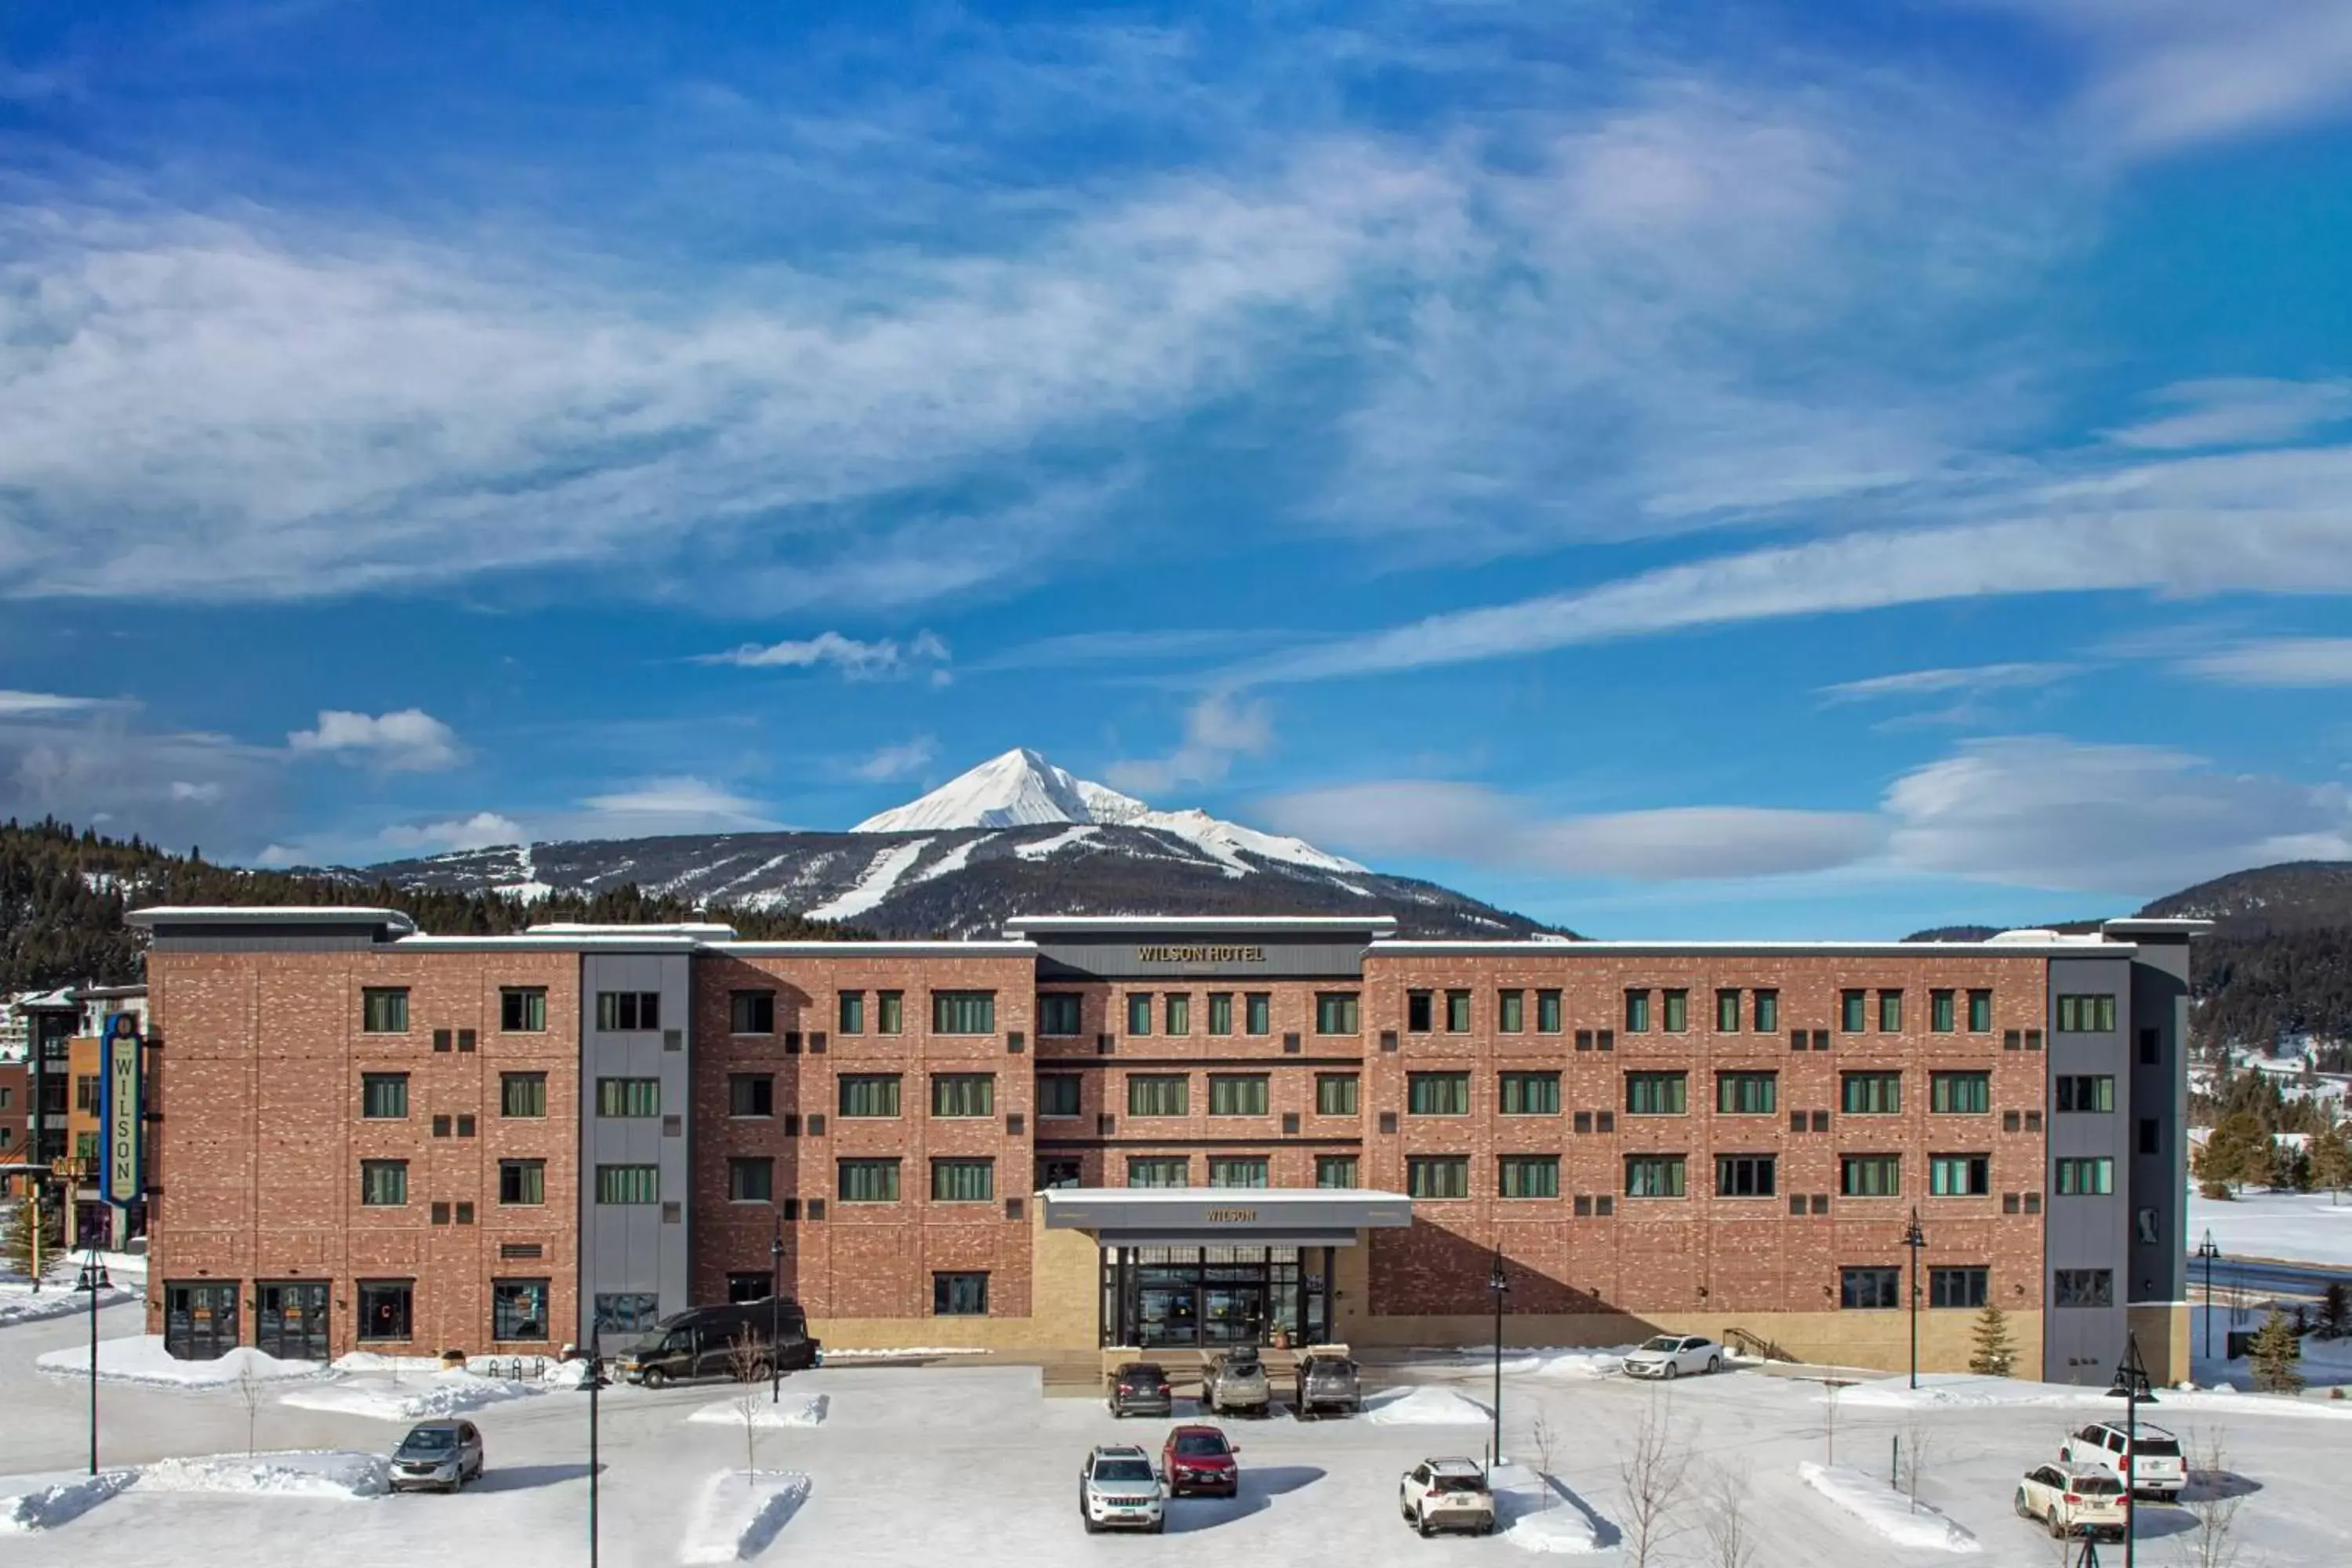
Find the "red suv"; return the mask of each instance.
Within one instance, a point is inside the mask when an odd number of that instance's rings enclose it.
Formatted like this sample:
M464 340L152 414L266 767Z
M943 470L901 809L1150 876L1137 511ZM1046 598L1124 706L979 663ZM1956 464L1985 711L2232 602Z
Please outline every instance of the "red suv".
M1162 1468L1171 1498L1190 1492L1232 1497L1238 1493L1237 1450L1219 1427L1203 1425L1183 1425L1173 1427L1163 1448Z

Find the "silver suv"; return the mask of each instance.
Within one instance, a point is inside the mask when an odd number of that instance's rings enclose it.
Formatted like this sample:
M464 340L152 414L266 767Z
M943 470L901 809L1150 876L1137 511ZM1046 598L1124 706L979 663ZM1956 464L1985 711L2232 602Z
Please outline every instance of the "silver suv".
M1237 1413L1260 1416L1267 1412L1271 1398L1270 1382L1257 1349L1251 1347L1237 1347L1212 1359L1203 1371L1201 1405L1211 1415Z
M1496 1527L1495 1503L1486 1475L1476 1462L1465 1458L1428 1458L1402 1477L1399 1497L1402 1516L1425 1538L1443 1529L1492 1534Z
M1080 1474L1079 1508L1085 1530L1091 1534L1106 1529L1136 1529L1157 1534L1164 1531L1166 1494L1163 1479L1144 1449L1131 1445L1099 1446L1089 1451Z

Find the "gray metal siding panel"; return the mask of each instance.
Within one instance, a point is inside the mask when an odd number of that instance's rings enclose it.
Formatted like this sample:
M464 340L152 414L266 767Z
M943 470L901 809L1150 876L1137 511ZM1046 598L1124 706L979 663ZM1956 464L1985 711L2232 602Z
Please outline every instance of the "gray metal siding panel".
M2187 1110L2186 1048L2188 1028L2189 947L2186 941L2174 943L2144 942L2133 969L2129 1114L2132 1119L2129 1197L2134 1228L2130 1252L2132 1300L2167 1302L2184 1300L2187 1293ZM2152 1066L2140 1063L2137 1035L2141 1028L2157 1029L2158 1060ZM2157 1152L2140 1154L2136 1129L2142 1119L2157 1123ZM2157 1239L2151 1244L2140 1237L2143 1213Z
M2132 992L2129 955L2053 959L2049 973L2050 1016L2045 1020L2046 1071L2051 1080L2043 1184L2045 1258L2044 1378L2054 1383L2105 1384L2123 1348L2131 1281L2128 1275L2130 1116L2126 1113ZM2059 1113L2053 1080L2061 1075L2109 1074L2117 1079L2117 1111L2107 1113ZM2114 1305L2105 1309L2056 1307L2054 1273L2061 1268L2106 1268L2114 1275ZM2054 1162L2061 1157L2098 1157L2113 1160L2116 1191L2106 1196L2059 1196ZM2057 1032L2057 997L2072 994L2115 995L2118 1026L2111 1032Z
M599 1293L655 1292L663 1316L687 1309L692 1209L690 1185L692 1027L689 956L686 954L584 954L582 989L583 1110L581 1309L583 1343L593 1323L594 1297ZM600 1206L595 1201L595 1169L606 1163L652 1163L659 1169L660 1204ZM660 1081L661 1116L601 1119L596 1113L596 1080L609 1077L655 1078ZM595 1028L597 994L614 991L658 993L662 1029L604 1032ZM664 1120L672 1114L681 1118L681 1136L664 1137ZM681 1049L665 1050L663 1036L669 1029L679 1031ZM664 1223L664 1205L680 1205L680 1223Z

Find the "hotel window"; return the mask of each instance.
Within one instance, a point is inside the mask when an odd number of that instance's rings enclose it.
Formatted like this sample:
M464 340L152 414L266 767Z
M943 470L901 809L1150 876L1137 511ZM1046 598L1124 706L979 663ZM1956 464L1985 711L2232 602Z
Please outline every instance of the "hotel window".
M1417 1072L1408 1074L1408 1110L1414 1115L1464 1116L1469 1114L1470 1079L1468 1072Z
M2108 1157L2061 1158L2055 1162L2055 1191L2058 1195L2107 1195L2113 1193L2113 1160Z
M1126 1033L1130 1036L1149 1036L1151 1032L1152 1016L1151 995L1148 993L1130 993L1127 998L1127 1019Z
M934 1075L931 1079L931 1115L935 1118L961 1119L991 1117L994 1113L994 1074L953 1073Z
M1777 1074L1770 1072L1724 1072L1717 1075L1717 1113L1727 1115L1777 1115Z
M1893 1154L1843 1155L1841 1160L1841 1194L1849 1197L1888 1197L1900 1195L1900 1156Z
M1931 1112L1937 1114L1987 1114L1990 1110L1990 1074L1983 1071L1942 1071L1931 1074Z
M493 1339L499 1341L544 1341L550 1337L548 1306L551 1282L545 1279L493 1280Z
M1067 1118L1079 1116L1082 1094L1081 1078L1071 1074L1041 1075L1037 1080L1038 1115L1042 1118Z
M649 1292L597 1293L592 1298L595 1327L605 1333L635 1333L652 1329L660 1317L658 1294ZM751 1277L757 1284L744 1300L761 1300L773 1291L772 1275L764 1273Z
M1039 1190L1055 1190L1078 1187L1082 1184L1083 1164L1081 1161L1070 1158L1051 1157L1038 1160L1036 1167L1036 1184Z
M900 1076L894 1074L845 1074L837 1080L837 1113L844 1118L895 1118L900 1114Z
M1244 994L1245 1019L1244 1026L1245 1033L1251 1036L1265 1036L1271 1033L1271 993L1249 993Z
M2053 1270L2054 1303L2059 1308L2108 1308L2114 1305L2112 1270L2104 1268L2062 1269Z
M1191 1033L1190 1014L1190 994L1186 993L1175 993L1166 995L1164 1008L1164 1032L1170 1036L1185 1036Z
M934 1274L934 1296L933 1311L935 1316L986 1316L988 1312L988 1274L984 1272L941 1272Z
M733 1074L729 1076L730 1116L735 1118L772 1118L773 1114L773 1077L768 1074Z
M1360 997L1355 992L1318 993L1316 999L1317 1034L1328 1036L1352 1036L1360 1033Z
M1891 1310L1902 1307L1901 1269L1897 1268L1870 1267L1866 1268L1844 1268L1840 1270L1840 1307L1844 1310Z
M1855 1034L1864 1032L1867 1014L1867 992L1849 989L1841 992L1841 1030L1845 1033Z
M1359 1112L1359 1078L1355 1073L1325 1073L1317 1075L1317 1114L1326 1116L1356 1116Z
M408 1031L408 991L404 988L364 988L362 992L362 1031L368 1033L384 1033L404 1034Z
M1497 993L1496 1029L1504 1033L1519 1033L1525 1031L1525 1000L1523 991L1507 988Z
M500 1113L502 1117L516 1119L544 1119L547 1114L547 1075L541 1071L504 1073L500 1077Z
M1433 1026L1433 995L1429 991L1416 990L1407 993L1406 1031L1410 1033L1428 1033Z
M775 993L766 990L744 990L730 993L730 1034L738 1036L768 1036L776 1031Z
M1990 1155L1981 1153L1936 1154L1930 1156L1930 1194L1941 1196L1983 1196L1990 1194Z
M1562 994L1559 990L1547 989L1537 992L1538 1011L1537 1031L1545 1034L1559 1034L1563 1026Z
M367 1206L404 1206L407 1201L407 1162L394 1160L369 1160L361 1162L362 1204Z
M1901 1110L1901 1074L1897 1072L1849 1072L1842 1075L1842 1111L1848 1115L1897 1115Z
M1687 1075L1680 1071L1666 1072L1632 1072L1625 1075L1625 1110L1631 1115L1682 1115L1687 1112Z
M1776 989L1759 989L1753 993L1752 1025L1754 1032L1764 1034L1775 1034L1780 1029L1778 1011L1779 994Z
M1184 1158L1153 1157L1129 1157L1127 1163L1127 1185L1130 1188L1181 1188L1189 1185L1189 1161Z
M1878 994L1878 1030L1883 1033L1900 1033L1903 1028L1903 993L1898 990L1882 990Z
M1686 990L1676 988L1663 992L1663 1026L1665 1032L1686 1032L1688 1027L1688 994Z
M1949 990L1935 990L1930 992L1930 1029L1937 1033L1951 1033L1957 1029L1956 994Z
M604 1078L597 1080L597 1115L605 1118L650 1118L661 1114L660 1079L651 1078Z
M1561 1106L1559 1073L1554 1071L1513 1071L1500 1074L1498 1112L1507 1115L1559 1115Z
M407 1341L411 1336L413 1282L404 1281L362 1281L358 1283L358 1320L356 1338L361 1341Z
M1625 1159L1625 1195L1636 1198L1681 1198L1686 1196L1685 1155L1631 1155Z
M1047 993L1038 996L1037 1031L1040 1036L1055 1037L1076 1037L1082 1031L1082 998L1078 994Z
M1211 1157L1208 1162L1208 1185L1217 1188L1266 1188L1269 1184L1269 1161L1262 1157Z
M994 1201L992 1159L943 1158L931 1161L931 1200L937 1203L982 1203Z
M1128 1079L1128 1113L1131 1116L1152 1117L1180 1117L1187 1114L1187 1078L1183 1075L1157 1075L1131 1074Z
M534 1033L546 1031L546 992L544 988L506 987L500 992L500 1030L510 1033Z
M599 1030L614 1032L648 1032L660 1028L660 997L658 992L600 992L596 999L596 1026Z
M898 1036L904 1032L904 993L896 989L877 992L877 1033L885 1036Z
M1471 994L1465 990L1449 990L1446 994L1446 1028L1448 1033L1468 1033L1471 1028Z
M1650 1027L1651 993L1646 990L1628 990L1624 994L1624 1030L1628 1033L1646 1033Z
M730 1202L768 1204L773 1200L773 1161L767 1157L734 1157L728 1160Z
M1318 1155L1316 1162L1316 1185L1319 1188L1352 1189L1358 1186L1358 1157L1351 1154Z
M1735 989L1718 989L1716 994L1716 1028L1717 1032L1727 1033L1738 1032L1740 1028L1742 1010L1740 992Z
M1992 993L1989 990L1978 989L1968 992L1968 1030L1973 1033L1987 1033L1992 1030Z
M75 1080L75 1108L78 1112L96 1116L100 1109L100 1078L94 1074L77 1077Z
M659 1203L659 1170L656 1164L598 1164L594 1171L595 1202L600 1205L645 1205Z
M900 1162L896 1158L878 1159L844 1159L836 1162L836 1193L839 1203L897 1203L900 1197Z
M1210 1074L1209 1079L1209 1115L1213 1116L1264 1116L1269 1113L1269 1078L1262 1074Z
M1777 1196L1775 1157L1770 1155L1721 1154L1716 1158L1716 1192L1717 1196L1728 1198L1757 1198Z
M932 1033L943 1035L985 1035L994 1032L994 993L956 991L932 993Z
M1504 1198L1555 1199L1559 1196L1559 1159L1556 1155L1506 1155L1498 1163L1500 1196Z
M2107 1075L2065 1075L2055 1079L2054 1110L2063 1113L2108 1113L2114 1110L2114 1077Z
M2056 998L2056 1031L2062 1033L2114 1032L2117 1020L2116 999L2114 995L2085 994L2082 995L2062 995Z
M1457 1199L1469 1197L1469 1160L1467 1156L1414 1156L1407 1160L1408 1194L1411 1197L1428 1199Z
M1990 1300L1989 1281L1990 1269L1983 1267L1934 1268L1929 1270L1929 1307L1936 1308L1982 1309Z
M1207 1033L1217 1036L1231 1036L1234 1032L1233 994L1228 993L1210 993L1207 999L1208 1017Z
M503 1205L535 1206L544 1204L544 1161L537 1159L502 1160L499 1163L499 1203Z
M837 1003L837 1033L846 1036L864 1034L866 1026L864 993L859 991L846 991L839 994Z
M405 1119L409 1113L408 1075L404 1074L371 1074L362 1075L362 1117L368 1119Z

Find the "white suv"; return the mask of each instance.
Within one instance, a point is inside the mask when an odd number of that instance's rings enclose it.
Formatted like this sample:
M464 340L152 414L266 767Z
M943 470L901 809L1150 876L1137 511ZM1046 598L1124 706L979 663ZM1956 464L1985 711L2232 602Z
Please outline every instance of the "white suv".
M2060 1461L2038 1466L2023 1476L2013 1498L2013 1508L2020 1517L2041 1521L2053 1538L2063 1540L2080 1536L2122 1540L2129 1530L2128 1508L2119 1478L2104 1467Z
M1090 1450L1080 1475L1079 1507L1083 1524L1088 1534L1113 1528L1138 1529L1156 1534L1164 1531L1166 1491L1161 1479L1146 1450L1134 1445L1100 1446Z
M1465 1531L1492 1535L1496 1527L1495 1503L1486 1478L1477 1463L1465 1458L1427 1459L1402 1476L1399 1489L1402 1516L1425 1538L1441 1530Z
M2099 1468L2124 1480L2134 1494L2162 1499L2177 1499L2186 1484L2186 1471L2179 1441L2167 1430L2143 1422L2138 1426L2136 1451L2125 1426L2101 1421L2086 1426L2067 1438L2059 1457L2065 1461Z

